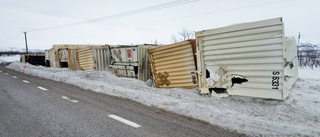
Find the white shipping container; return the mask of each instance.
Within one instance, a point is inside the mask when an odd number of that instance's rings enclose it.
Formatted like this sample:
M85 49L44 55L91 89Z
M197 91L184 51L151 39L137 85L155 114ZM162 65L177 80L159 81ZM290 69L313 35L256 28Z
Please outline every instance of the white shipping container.
M281 99L286 99L291 88L297 80L297 63L296 44L294 38L287 39L284 34L284 28L282 18L276 18L267 20L240 24L214 29L196 32L197 44L197 62L200 93L208 93L212 92L213 95L237 95L262 98ZM216 90L226 89L226 93L219 94Z
M113 65L127 65L138 66L138 53L137 46L128 46L121 45L117 46L112 46L110 47L111 53L111 55L113 59Z
M157 45L147 44L143 44L141 45L126 46L124 45L110 46L110 50L112 59L110 67L112 73L118 76L136 78L143 81L147 81L150 77L151 75L150 68L148 64L148 49Z

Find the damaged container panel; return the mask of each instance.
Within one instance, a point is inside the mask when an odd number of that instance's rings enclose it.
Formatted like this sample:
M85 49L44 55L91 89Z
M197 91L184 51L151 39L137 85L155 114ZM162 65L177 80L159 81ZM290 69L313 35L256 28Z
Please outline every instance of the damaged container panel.
M188 40L186 41L180 42L168 45L161 46L153 48L149 50L149 62L150 62L153 79L153 83L155 87L164 88L193 88L197 87L196 72L196 66L194 52L195 54L195 40Z
M59 50L58 48L59 57L59 61L62 62L68 62L68 48L60 48Z
M134 66L123 66L115 65L111 65L110 67L112 74L114 74L121 77L137 78L137 76L135 72Z
M68 67L68 48L59 48L58 51L59 64L61 68L64 68Z
M68 51L68 69L76 71L77 70L79 70L79 66L77 52L79 49L80 48L69 48Z
M214 91L217 89L226 89L228 95L237 95L263 98L284 99L288 96L288 92L297 78L297 63L294 58L296 58L296 51L294 52L295 43L291 40L286 40L284 33L284 28L282 18L278 18L268 20L239 24L221 28L201 31L196 33L197 41L197 50L199 77L199 83L200 93L207 93L211 92L215 95L219 95ZM287 68L290 63L291 67Z
M136 78L143 81L147 81L149 79L151 74L149 65L148 64L148 49L157 45L149 44L143 44L141 45L132 45L134 46L121 45L111 46L110 49L112 58L112 62L110 66L111 72L116 75L118 76L125 77Z
M93 46L93 45L77 44L57 44L53 45L53 51L55 55L55 62L52 67L60 68L63 67L67 67L68 56L67 53L68 55L67 49L72 48L83 48ZM60 52L59 53L59 49L65 49ZM62 63L61 61L62 59ZM61 66L62 65L64 66Z
M104 45L102 46L94 46L86 48L80 49L77 51L77 55L79 63L79 68L80 70L89 71L97 70L98 71L105 71L109 70L109 66L111 58L110 54L109 47L108 45Z

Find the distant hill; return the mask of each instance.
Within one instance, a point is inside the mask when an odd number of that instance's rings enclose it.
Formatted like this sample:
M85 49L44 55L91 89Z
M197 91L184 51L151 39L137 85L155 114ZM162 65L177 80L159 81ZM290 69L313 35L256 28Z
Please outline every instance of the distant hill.
M0 47L0 55L5 54L24 54L26 53L26 49L24 48L7 47L4 48ZM42 49L28 49L28 53L31 54L44 54L44 51L46 50Z

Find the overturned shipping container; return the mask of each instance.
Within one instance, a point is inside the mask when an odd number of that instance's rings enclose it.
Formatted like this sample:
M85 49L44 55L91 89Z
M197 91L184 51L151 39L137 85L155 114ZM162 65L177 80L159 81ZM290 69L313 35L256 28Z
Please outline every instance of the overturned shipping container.
M77 51L77 55L79 63L79 68L80 70L89 71L94 71L92 70L101 71L105 71L109 70L109 66L111 58L109 47L108 45L104 45L102 46L93 46L86 48L80 49Z
M198 74L200 93L207 93L212 92L213 95L219 95L219 90L226 90L225 95L236 95L263 98L280 99L285 99L288 95L290 90L297 79L297 63L296 44L294 39L286 39L284 33L284 28L282 18L273 19L234 25L226 27L196 32L197 44L197 59L199 75Z
M78 48L83 48L92 46L93 45L77 44L56 44L54 45L53 46L53 52L55 56L54 58L55 60L56 61L52 62L52 66L51 67L59 68L64 67L68 67L68 49L71 48L71 49ZM50 61L51 63L51 60Z
M30 64L38 66L41 65L41 66L45 66L45 54L23 54L19 56L21 57L20 58L21 62L28 62Z
M150 49L149 50L149 60L151 67L153 82L154 86L162 88L194 88L198 86L197 83L195 56L195 40L189 40L185 41L167 45L160 46Z
M150 69L148 63L148 49L157 45L148 44L145 44L141 45L127 46L123 45L115 46L110 46L111 55L112 57L112 61L110 67L112 73L118 76L136 78L143 81L147 81L150 77Z

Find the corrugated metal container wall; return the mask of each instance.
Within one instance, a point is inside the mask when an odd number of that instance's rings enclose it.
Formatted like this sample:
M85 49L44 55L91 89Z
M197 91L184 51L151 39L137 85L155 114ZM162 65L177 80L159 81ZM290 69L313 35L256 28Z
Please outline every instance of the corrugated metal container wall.
M77 48L69 48L68 51L68 69L76 71L77 70L79 70L79 66L78 61L77 51L80 49Z
M149 57L148 52L149 49L155 45L150 46L144 45L140 45L142 46L138 46L138 76L137 76L139 80L144 81L148 81L146 80L150 79L151 75L150 66L148 62Z
M49 50L49 59L50 67L55 68L57 67L56 62L56 57L54 51L54 49L52 48L50 49Z
M79 66L81 70L90 71L94 70L101 71L105 71L109 70L110 58L111 58L110 55L109 46L107 45L103 45L105 46L94 46L87 48L79 50L77 53L79 61Z
M55 63L55 67L59 68L61 67L60 64L59 52L57 51L61 48L68 48L66 49L71 48L83 48L92 46L92 45L76 44L56 44L54 45L53 46L54 53L55 55L55 60L56 58Z
M195 52L195 40L189 40L173 44L156 47L149 50L149 60L151 65L151 69L153 77L154 86L164 88L193 88L197 87L196 72L196 62L194 54Z
M111 58L109 47L110 46L106 45L104 46L94 46L92 47L93 57L95 64L95 70L100 71L105 71L109 70L109 66Z
M94 69L94 65L92 52L92 48L90 47L86 48L83 48L78 50L77 53L79 64L79 68L80 70L89 71L93 71Z
M200 93L210 93L209 88L226 88L228 94L263 98L282 99L286 98L288 94L288 88L285 86L288 81L295 81L296 77L296 74L285 74L284 69L288 63L286 62L285 43L284 28L282 18L273 19L248 23L239 24L221 28L196 32L197 44L197 49L199 78L199 83ZM296 69L297 65L296 62L290 62L294 65L291 69ZM211 92L216 96L215 92ZM289 53L293 56L294 53Z

